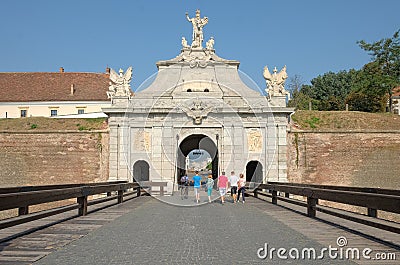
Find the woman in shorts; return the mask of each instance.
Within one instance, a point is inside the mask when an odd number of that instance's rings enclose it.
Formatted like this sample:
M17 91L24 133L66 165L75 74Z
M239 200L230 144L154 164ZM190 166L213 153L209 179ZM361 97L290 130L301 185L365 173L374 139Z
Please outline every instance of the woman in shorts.
M225 202L225 197L228 186L228 178L225 174L225 172L222 172L222 176L221 174L218 178L218 186L221 198L221 203L224 204Z

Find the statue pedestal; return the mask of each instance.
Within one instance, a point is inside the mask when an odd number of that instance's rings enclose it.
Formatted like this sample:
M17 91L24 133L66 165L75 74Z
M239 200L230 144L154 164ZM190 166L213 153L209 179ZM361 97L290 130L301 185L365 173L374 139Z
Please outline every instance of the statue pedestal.
M127 96L114 96L112 99L112 105L116 107L128 107L129 103L129 97Z
M272 106L281 107L286 107L287 105L287 96L283 95L281 96L271 96L269 100L269 101Z

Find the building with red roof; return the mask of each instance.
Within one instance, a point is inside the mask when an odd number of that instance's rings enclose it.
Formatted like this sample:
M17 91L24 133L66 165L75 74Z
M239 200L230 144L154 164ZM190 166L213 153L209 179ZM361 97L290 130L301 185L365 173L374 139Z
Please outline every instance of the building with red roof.
M59 72L38 72L0 73L0 118L12 118L38 116L48 117L72 115L95 114L91 116L105 116L102 112L102 107L108 107L111 103L107 96L110 79L109 78L109 67L105 73L66 72L61 67Z

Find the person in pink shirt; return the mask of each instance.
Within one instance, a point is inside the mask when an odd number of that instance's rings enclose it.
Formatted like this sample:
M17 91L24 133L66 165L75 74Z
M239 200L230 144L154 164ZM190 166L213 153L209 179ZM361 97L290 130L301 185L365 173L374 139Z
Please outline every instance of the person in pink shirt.
M225 197L228 186L228 178L225 174L225 172L222 172L222 176L221 174L218 178L217 186L218 186L221 198L221 203L224 204L225 202Z

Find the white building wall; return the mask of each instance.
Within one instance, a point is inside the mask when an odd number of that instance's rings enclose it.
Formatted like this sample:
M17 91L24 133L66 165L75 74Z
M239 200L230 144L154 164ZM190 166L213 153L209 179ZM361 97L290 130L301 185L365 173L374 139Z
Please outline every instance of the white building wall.
M102 108L108 107L112 106L110 101L81 101L77 102L71 101L70 102L66 101L52 102L0 102L0 118L21 118L21 110L26 110L27 114L27 117L51 117L51 110L57 110L57 116L61 116L68 115L78 114L78 110L81 109L86 113L91 113L102 112Z

